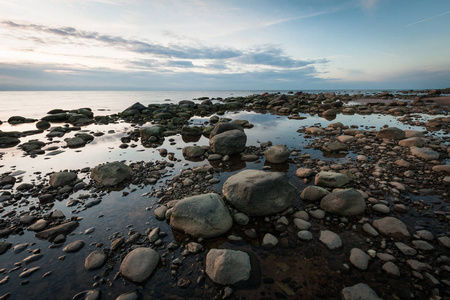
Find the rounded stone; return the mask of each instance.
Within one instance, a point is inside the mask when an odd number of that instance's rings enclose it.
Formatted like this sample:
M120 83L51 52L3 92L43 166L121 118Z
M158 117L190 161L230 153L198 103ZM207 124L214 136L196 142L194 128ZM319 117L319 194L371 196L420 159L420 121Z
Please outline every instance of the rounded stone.
M101 268L106 262L107 258L106 254L97 250L95 250L86 257L85 262L85 266L86 270L93 270Z
M85 245L84 241L80 240L78 240L69 244L63 248L63 252L70 253L74 253L79 251Z
M315 185L321 186L324 187L330 187L337 188L341 187L350 182L350 179L345 175L340 173L323 171L319 173L318 173L315 178Z
M160 260L159 254L154 250L150 248L141 247L133 250L125 256L120 266L120 272L124 278L133 282L141 283L150 277L153 272L157 266Z
M274 145L265 151L265 157L268 162L273 163L285 163L288 159L290 155L290 151L288 149L285 145Z
M215 283L222 284L234 284L240 281L244 281L250 279L251 269L250 257L247 253L240 251L224 249L211 249L206 256L206 273Z
M321 200L320 207L327 212L339 215L345 216L356 215L362 213L365 209L365 202L363 196L357 190L353 189L346 189L342 190L338 190L331 193L326 196Z

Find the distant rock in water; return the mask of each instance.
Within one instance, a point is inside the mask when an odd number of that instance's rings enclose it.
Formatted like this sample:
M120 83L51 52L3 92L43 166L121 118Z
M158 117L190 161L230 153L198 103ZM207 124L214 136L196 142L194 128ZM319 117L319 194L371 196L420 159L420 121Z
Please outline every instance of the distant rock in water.
M130 167L120 162L116 161L111 163L102 164L95 167L91 172L91 178L105 186L114 186L123 182L131 178L135 174Z

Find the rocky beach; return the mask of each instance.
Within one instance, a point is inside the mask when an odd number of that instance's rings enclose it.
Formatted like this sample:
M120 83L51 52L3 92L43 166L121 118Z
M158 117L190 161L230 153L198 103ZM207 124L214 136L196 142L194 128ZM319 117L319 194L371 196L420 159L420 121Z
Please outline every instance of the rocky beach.
M117 113L96 110L95 106L67 110L56 107L38 119L17 115L0 122L0 299L347 299L445 299L450 296L450 116L449 89L437 90L386 92L370 94L316 93L301 92L253 94L244 97L212 98L206 97L159 104L137 103Z

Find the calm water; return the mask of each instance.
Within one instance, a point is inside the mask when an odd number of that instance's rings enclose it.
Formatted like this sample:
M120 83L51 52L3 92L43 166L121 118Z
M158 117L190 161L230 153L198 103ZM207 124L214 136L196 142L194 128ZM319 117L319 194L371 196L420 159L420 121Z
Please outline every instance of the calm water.
M177 103L181 100L192 100L200 97L221 98L245 96L267 92L272 93L286 93L289 91L267 90L250 90L246 91L34 91L0 92L0 102L1 106L0 115L0 120L5 121L11 116L18 115L30 118L42 118L49 110L58 108L63 109L73 109L85 107L90 107L96 115L105 115L122 111L136 102L140 102L145 105L156 103ZM318 90L311 90L306 92L314 93L323 92L335 92L336 94L375 93L381 91L375 90L364 91L352 90L338 90L334 91Z

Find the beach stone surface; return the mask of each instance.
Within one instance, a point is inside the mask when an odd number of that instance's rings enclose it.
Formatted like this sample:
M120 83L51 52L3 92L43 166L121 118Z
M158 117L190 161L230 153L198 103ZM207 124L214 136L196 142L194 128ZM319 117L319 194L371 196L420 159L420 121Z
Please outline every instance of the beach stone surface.
M396 140L400 140L405 138L405 132L402 130L396 127L387 127L389 128L384 128L379 131L376 136L376 138L383 139Z
M320 235L319 240L323 243L330 249L336 249L341 247L342 245L342 241L340 237L335 233L331 231L327 230L322 230L320 233Z
M95 250L88 255L85 260L85 269L89 271L90 270L95 270L100 268L105 264L107 259L107 255L101 251Z
M134 282L141 283L148 279L156 268L160 260L160 255L153 249L144 247L140 247L133 250L125 256L120 266L120 272L123 277L130 281Z
M233 221L231 216L223 201L219 195L214 193L199 195L186 198L178 201L172 209L170 219L171 226L186 233L196 237L200 237L209 238L219 236L225 233L231 228Z
M83 248L85 244L84 241L80 240L78 240L66 245L63 249L63 251L69 253L73 253L77 252L82 248Z
M267 149L264 154L267 161L273 163L285 163L288 159L290 155L290 151L288 149L285 145L274 145Z
M296 190L288 180L284 173L276 172L266 172L258 170L244 170L228 178L223 186L223 194L226 199L230 203L240 211L250 216L264 216L278 213L288 208L292 205L296 192Z
M114 162L103 164L96 166L91 172L91 178L105 186L114 186L119 184L125 181L130 179L134 174L131 168L123 163L117 161Z
M353 189L344 189L335 191L323 197L320 203L320 207L327 212L343 216L347 216L356 215L362 213L365 209L366 205L363 196L357 190Z
M243 131L235 129L236 130L229 130L219 134L215 135L210 139L209 144L211 149L213 153L218 154L225 155L229 155L241 153L245 148L247 140L247 136Z
M56 188L71 184L72 183L77 179L77 174L73 172L56 172L51 175L50 178L49 182L51 186Z
M315 178L315 185L323 187L328 187L337 188L341 187L350 182L350 180L346 175L339 173L333 172L323 171L319 173L318 173Z
M247 280L250 278L251 268L250 258L248 254L242 251L223 249L211 249L206 256L206 273L215 283L222 284L234 284L238 282Z
M405 224L400 220L394 217L384 217L384 218L376 220L373 221L373 226L380 232L385 235L390 236L410 236L410 234Z
M324 197L330 193L329 191L319 186L307 186L302 192L300 196L302 200L309 201L319 201Z
M427 160L435 160L439 159L439 153L431 149L427 148L425 148L411 147L410 150L411 150L411 154L419 158Z
M361 270L366 270L368 267L369 262L370 258L368 254L365 253L365 252L358 248L352 248L350 254L350 262L357 268Z

